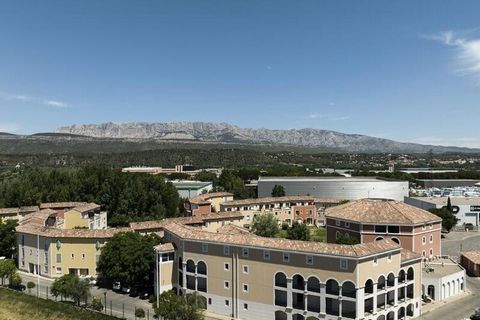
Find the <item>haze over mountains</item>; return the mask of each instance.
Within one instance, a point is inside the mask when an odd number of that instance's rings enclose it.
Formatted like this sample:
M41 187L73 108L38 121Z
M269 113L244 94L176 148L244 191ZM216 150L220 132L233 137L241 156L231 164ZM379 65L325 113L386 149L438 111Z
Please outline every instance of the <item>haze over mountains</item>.
M109 122L100 124L78 124L70 126L61 127L56 130L57 133L79 135L98 138L108 138L141 140L150 139L161 141L182 141L212 143L218 143L275 144L325 148L349 152L377 152L408 153L426 153L430 151L437 153L452 152L480 152L480 149L473 149L450 146L442 146L424 145L412 143L404 143L386 139L356 134L347 134L334 131L308 128L304 129L292 129L288 130L243 128L225 123L187 122L155 123L138 122L124 123L115 123Z

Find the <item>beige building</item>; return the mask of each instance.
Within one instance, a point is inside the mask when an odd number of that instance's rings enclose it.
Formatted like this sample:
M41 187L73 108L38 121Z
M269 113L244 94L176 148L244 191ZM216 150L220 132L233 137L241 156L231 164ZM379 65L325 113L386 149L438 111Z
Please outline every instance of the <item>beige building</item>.
M172 222L163 226L166 243L156 247L157 257L155 284L157 293L171 289L184 292L197 292L202 296L208 311L237 319L275 320L334 319L349 319L387 320L415 318L421 314L421 257L403 249L396 243L388 239L354 246L257 237L236 226L223 226L216 233Z

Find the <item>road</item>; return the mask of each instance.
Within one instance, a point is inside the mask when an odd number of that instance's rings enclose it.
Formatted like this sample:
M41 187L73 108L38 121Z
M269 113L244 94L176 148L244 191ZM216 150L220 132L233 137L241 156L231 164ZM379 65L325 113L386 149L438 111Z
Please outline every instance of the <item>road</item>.
M101 299L104 306L106 305L106 309L105 313L122 318L135 320L134 312L136 308L141 308L145 310L147 320L153 319L153 310L148 300L141 300L138 298L133 298L126 295L113 292L112 290L100 289L96 287L92 287L90 290L92 297L96 297ZM36 296L38 288L38 293L41 298L56 299L51 294L49 289L52 283L52 280L40 277L39 280L39 286L32 289L30 293L31 294ZM37 277L31 274L21 273L22 281L25 286L27 282L31 281L37 284ZM105 305L105 296L107 302Z

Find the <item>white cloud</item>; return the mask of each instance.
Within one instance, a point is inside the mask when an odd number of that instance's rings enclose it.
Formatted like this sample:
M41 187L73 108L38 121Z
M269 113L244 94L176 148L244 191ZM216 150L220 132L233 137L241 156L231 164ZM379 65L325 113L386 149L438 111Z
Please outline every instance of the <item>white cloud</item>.
M456 59L459 66L459 71L469 74L480 76L480 38L467 37L471 33L464 33L455 32L450 30L435 35L427 36L427 38L434 40L439 41L445 45L456 49Z
M52 100L47 100L43 102L45 103L43 104L57 108L66 108L68 105L66 103L58 101Z
M41 98L29 96L21 94L13 94L5 92L0 91L0 99L6 101L16 101L24 103L39 104L55 108L67 108L68 104L64 102L56 100L41 99Z

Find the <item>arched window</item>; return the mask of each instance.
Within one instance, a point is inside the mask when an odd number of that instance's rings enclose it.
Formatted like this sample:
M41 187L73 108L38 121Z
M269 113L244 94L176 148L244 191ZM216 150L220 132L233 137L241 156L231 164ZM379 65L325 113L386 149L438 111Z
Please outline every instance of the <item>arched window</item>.
M395 237L394 237L392 238L391 239L391 240L400 245L401 244L399 239Z
M320 293L320 281L315 277L311 277L309 278L308 279L307 286L307 290L311 292L315 292Z
M409 281L414 279L414 271L413 267L410 267L407 271L407 280L409 280Z
M374 240L376 241L380 241L385 239L382 237L378 237Z
M195 268L196 270L195 264L193 260L187 260L187 263L186 268L187 272L191 273L195 273Z
M197 264L197 273L203 275L207 275L207 267L205 263L206 262L200 261Z
M337 241L341 236L341 233L338 231L336 231L336 237Z
M275 285L276 287L280 287L287 288L287 278L285 274L281 272L278 272L275 276Z
M292 318L292 320L305 320L305 317L303 315L299 314L294 314Z
M326 293L328 294L335 295L339 295L339 286L337 281L333 279L331 279L326 282Z
M304 291L305 288L304 279L301 275L294 275L292 281L292 288L298 290Z
M355 298L356 296L356 290L355 286L352 282L348 281L345 281L342 285L342 296L347 297Z
M385 278L383 275L379 277L377 283L377 289L380 290L384 290L385 288Z
M393 287L395 283L395 275L392 273L390 273L387 278L387 287Z
M372 280L370 279L368 279L365 283L365 293L369 294L373 293L374 288L374 284Z
M405 282L405 272L403 269L399 271L398 280L399 283L401 283Z
M275 320L287 320L287 314L285 312L281 311L276 311L275 314Z
M388 313L386 319L389 320L395 320L395 313L392 311Z

